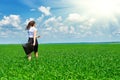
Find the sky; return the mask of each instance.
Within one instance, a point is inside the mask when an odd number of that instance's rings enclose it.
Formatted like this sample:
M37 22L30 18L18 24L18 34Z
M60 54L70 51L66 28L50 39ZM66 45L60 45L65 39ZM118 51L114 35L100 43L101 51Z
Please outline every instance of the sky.
M38 34L36 34L42 36L38 39L39 43L65 43L94 42L113 42L120 41L120 1L118 0L69 0L20 0L0 0L0 44L19 44L26 43L28 39L27 30L26 32L25 28L29 21L34 20L35 20L36 24L36 28L38 29Z

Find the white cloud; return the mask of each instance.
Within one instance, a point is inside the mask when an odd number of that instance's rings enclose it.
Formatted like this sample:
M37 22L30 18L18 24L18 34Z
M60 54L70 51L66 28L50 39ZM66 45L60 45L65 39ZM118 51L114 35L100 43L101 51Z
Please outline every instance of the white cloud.
M94 34L90 31L88 31L84 34L85 38L86 36L90 36L89 37L93 35Z
M53 17L49 18L45 21L44 22L44 26L46 30L52 32L50 33L56 33L56 32L60 34L75 34L75 28L72 26L68 26L68 25L64 23L64 21L61 16L57 17ZM56 35L57 34L55 34L55 35Z
M2 20L0 20L0 24L1 28L3 26L8 26L12 25L14 27L18 29L21 29L20 22L21 24L20 16L18 15L11 15L7 16L4 16Z
M73 33L74 30L74 28L71 26L71 27L69 27L63 23L64 21L61 16L56 17L54 16L54 17L49 18L48 19L44 21L43 25L44 26L41 32L42 35L50 36L53 37L54 36L54 38L58 37L59 34L59 37L63 37L63 36L60 36L60 35L64 35L65 36L65 34ZM48 33L47 35L46 33ZM50 34L52 34L50 35ZM45 34L44 34L45 33ZM52 35L52 36L51 35Z
M46 15L47 16L51 15L50 9L52 8L48 7L41 6L37 9Z
M42 15L36 19L39 23L40 22L43 20L44 16L45 15Z
M45 26L47 27L51 26L58 27L64 24L60 21L62 21L62 17L60 15L59 17L55 18L57 17L52 17L48 19L44 22Z
M51 31L52 29L52 27L47 27L46 30Z
M112 33L113 37L114 36L120 37L120 32L116 32L118 33Z
M70 26L69 34L70 32L70 34L74 34L75 32L75 28L72 26Z
M0 37L7 38L5 37L9 37L9 35L14 35L13 34L14 32L10 30L5 30L7 31L1 31L0 33ZM10 36L12 37L14 36Z
M3 37L7 37L9 35L5 32L0 32L0 36Z
M83 16L79 16L81 15L76 13L72 13L68 15L69 16L64 19L60 16L58 17L54 17L56 16L46 19L48 20L45 20L43 24L45 25L43 25L44 27L44 31L42 32L47 32L48 34L47 33L48 37L50 33L51 34L57 37L57 36L61 36L59 37L63 36L67 38L67 37L78 38L76 39L81 38L97 38L98 36L100 37L104 37L104 36L109 34L109 32L108 31L104 32L105 29L109 30L110 27L108 27L109 25L103 21L105 23L100 22L102 23L98 22L102 20L97 20L96 18L92 17L87 17L87 18Z
M89 21L86 22L86 25L91 26L95 23L96 19L95 18L91 18L87 20Z
M92 32L91 34L93 27L94 22L95 24L96 19L94 18L93 18L89 17L91 18L82 16L80 14L76 13L70 13L66 19L65 23L66 22L65 24L68 26L70 26L69 29L69 33L73 35L74 35L75 38L81 37L79 38L84 37L86 37L90 35L92 35Z
M62 21L63 20L61 16L60 15L57 19L58 21Z
M52 17L48 19L44 22L45 26L50 26L50 24L53 24L57 22L55 19L55 17Z
M95 31L95 34L93 34L97 37L98 36L105 36L103 35L105 34L100 31Z
M71 13L70 15L69 13L67 20L73 22L79 22L84 21L85 18L79 14L77 13Z
M69 30L68 26L60 26L59 29L60 32L67 33L69 32Z
M63 25L62 21L61 23L62 17L60 16L58 17L54 17L48 18L48 19L44 21L43 25L44 27L43 28L43 32L52 33L55 35L56 35L55 32L56 34L59 30L59 27ZM48 35L49 35L49 34L48 33Z
M46 31L49 31L53 33L57 33L56 32L60 34L65 34L67 37L68 34L72 35L76 35L77 33L77 36L80 36L80 33L85 34L86 34L86 37L88 33L86 31L90 30L91 27L87 26L85 26L85 22L81 23L83 24L77 23L75 25L76 25L78 26L74 26L74 23L75 22L71 22L69 23L73 23L73 25L68 25L67 23L63 23L67 21L63 20L61 16L58 17L53 17L49 18L45 21L44 22L44 29L45 27ZM88 20L90 19L87 20L88 23L91 23L95 20L92 19Z

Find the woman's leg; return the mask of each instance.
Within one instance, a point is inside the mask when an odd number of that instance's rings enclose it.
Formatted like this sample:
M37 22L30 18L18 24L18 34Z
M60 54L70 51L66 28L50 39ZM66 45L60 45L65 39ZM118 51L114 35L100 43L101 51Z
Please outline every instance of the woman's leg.
M38 57L38 52L35 52L34 54L37 59Z
M31 59L31 53L27 55L28 60L30 61Z
M37 59L38 57L38 41L36 39L36 45L34 47L34 54Z
M33 38L29 38L28 41L28 43L33 44ZM31 53L27 54L27 57L30 62L31 58Z
M34 54L37 59L38 57L38 45L34 46Z

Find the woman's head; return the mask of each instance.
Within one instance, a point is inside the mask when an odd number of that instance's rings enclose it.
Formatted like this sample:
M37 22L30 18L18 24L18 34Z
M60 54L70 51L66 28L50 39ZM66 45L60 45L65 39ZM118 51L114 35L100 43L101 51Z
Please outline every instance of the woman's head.
M26 27L26 30L30 29L29 28L34 26L35 25L35 21L30 21Z

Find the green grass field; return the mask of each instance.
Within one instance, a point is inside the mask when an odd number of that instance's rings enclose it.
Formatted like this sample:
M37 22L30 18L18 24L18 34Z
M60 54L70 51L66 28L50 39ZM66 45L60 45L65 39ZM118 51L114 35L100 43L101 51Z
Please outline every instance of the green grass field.
M34 54L32 54L32 59L33 60L29 61L26 59L25 54L21 45L0 45L0 80L120 80L120 44L40 44L39 47L39 57L37 60L34 56Z

